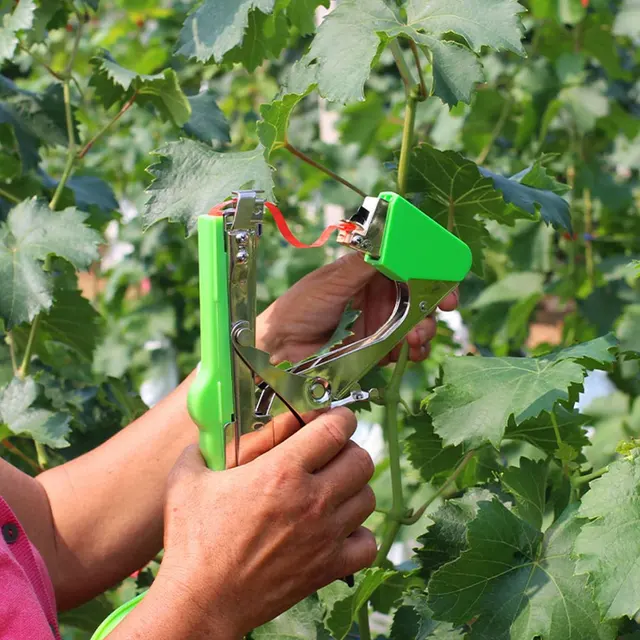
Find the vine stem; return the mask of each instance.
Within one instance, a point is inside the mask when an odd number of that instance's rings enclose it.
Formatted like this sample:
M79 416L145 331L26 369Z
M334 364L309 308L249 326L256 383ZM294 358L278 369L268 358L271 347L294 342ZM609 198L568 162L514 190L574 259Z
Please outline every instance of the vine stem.
M0 442L4 447L14 455L18 457L31 467L34 471L39 472L43 470L36 461L33 460L19 449L19 448L12 444L9 440L5 439Z
M571 482L572 486L577 487L590 482L600 477L605 474L609 470L608 466L605 466L589 474L572 478Z
M413 88L417 85L416 81L411 70L407 64L400 47L399 41L397 38L390 41L389 48L393 56L400 75L404 84L406 93L409 94Z
M413 90L407 97L407 103L405 111L405 116L402 139L402 143L398 167L398 190L399 194L405 196L407 189L409 166L409 162L413 138L413 135L418 97L415 90Z
M371 640L371 633L369 623L368 603L366 603L358 610L358 626L360 634L360 640Z
M12 332L9 330L7 334L6 342L8 343L9 348L13 374L16 375L18 371L17 359L16 357L15 346Z
M0 189L0 197L4 197L3 198L12 202L16 204L20 202L21 202L20 198L8 192L1 188Z
M36 334L39 324L40 316L38 313L35 317L31 325L27 343L23 359L17 374L20 379L23 379L27 376Z
M317 162L296 148L287 141L285 141L284 148L302 161L319 170L334 179L361 196L365 198L367 194L344 178L334 172L327 167Z
M585 188L583 192L584 215L585 227L585 257L588 279L592 288L595 288L595 273L592 238L593 230L593 206L590 188Z
M78 152L77 157L78 160L82 159L92 147L133 105L138 95L137 90L122 107L119 111L96 135L84 145L84 147Z
M49 465L49 460L44 445L37 441L34 441L37 456L38 464L41 470L47 469Z
M413 54L416 68L419 78L419 89L420 97L423 101L428 97L428 93L422 69L420 62L419 52L416 44L414 40L410 38L409 44Z
M557 443L559 447L563 444L563 442L560 434L558 422L555 413L551 411L550 415Z
M492 148L507 122L512 106L512 102L510 98L507 98L504 104L499 117L489 139L475 160L475 164L483 164L486 160Z
M440 487L411 517L406 519L403 523L408 525L415 524L422 516L430 505L447 491L450 486L454 483L475 455L477 450L473 449L468 452L451 474Z

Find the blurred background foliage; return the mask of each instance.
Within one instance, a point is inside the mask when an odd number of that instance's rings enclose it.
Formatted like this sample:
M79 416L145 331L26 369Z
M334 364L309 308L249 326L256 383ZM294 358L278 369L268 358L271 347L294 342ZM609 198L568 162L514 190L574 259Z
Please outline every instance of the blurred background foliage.
M275 99L286 72L307 47L314 31L311 10L325 2L306 1L306 20L279 22L254 11L265 51L244 44L229 51L219 63L203 64L173 53L191 3L153 0L55 2L37 1L32 28L16 31L15 50L0 58L0 222L5 221L13 204L36 195L51 200L65 167L68 145L60 75L75 54L70 87L77 138L85 144L114 119L130 95L124 87L110 106L102 63L109 60L142 76L173 70L182 93L201 102L184 124L164 109L165 84L145 102L133 104L87 149L59 197L59 207L74 206L87 213L87 224L101 235L100 257L80 273L78 283L85 301L67 284L74 276L67 263L53 259L47 266L66 292L44 317L31 349L30 373L39 387L31 409L47 412L44 427L34 414L31 430L17 436L0 423L1 455L30 474L72 458L96 446L171 391L198 361L198 291L196 237L186 237L184 226L160 221L143 234L142 212L153 151L168 141L191 136L219 151L254 149L261 106ZM488 223L490 234L484 253L484 278L474 273L462 284L460 314L442 314L430 361L410 367L404 383L405 399L414 409L440 376L439 366L451 352L528 356L552 346L582 342L613 330L626 349L640 351L640 281L633 260L640 260L639 172L640 168L640 16L636 3L601 0L525 0L525 59L508 52L483 52L486 79L469 103L450 108L434 97L418 105L415 139L458 152L498 174L513 175L533 164L543 154L547 171L566 187L561 194L571 205L573 231L557 230L541 221L518 220L510 227ZM291 116L288 136L292 144L371 194L389 186L402 133L405 92L391 53L384 51L366 83L365 100L343 106L325 102L314 93L302 100ZM326 222L326 205L355 208L361 197L282 149L272 154L276 199L302 239L315 237ZM612 460L618 441L640 435L640 380L638 360L618 361L609 375L597 379L600 398L585 407L594 444L585 453L595 468ZM306 273L337 256L336 248L292 251L268 223L262 244L259 302L262 309ZM65 640L86 638L108 611L148 585L157 564L151 566L83 609L63 615ZM11 348L19 356L29 349L30 322L5 327L0 319L0 390L12 380ZM379 452L375 486L380 508L391 504L380 433L373 428L381 423L380 410L372 406L362 416L369 429L361 437ZM406 465L408 496L428 495L434 489ZM466 481L472 486L498 462L491 456L478 458ZM402 539L414 540L425 524L403 529ZM0 29L0 51L6 51L11 39L6 27ZM1 1L0 14L11 15L13 0ZM515 446L504 454L517 460L523 449ZM61 416L54 429L50 416Z

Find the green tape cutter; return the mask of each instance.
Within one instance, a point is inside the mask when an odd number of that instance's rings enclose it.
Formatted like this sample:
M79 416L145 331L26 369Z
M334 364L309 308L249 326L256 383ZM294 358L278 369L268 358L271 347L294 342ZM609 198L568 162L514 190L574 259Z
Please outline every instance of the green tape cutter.
M281 412L290 411L299 418L308 411L352 404L369 399L369 391L360 388L359 381L400 342L417 323L435 310L439 302L465 278L471 266L471 253L468 246L401 196L391 192L380 193L378 197L366 197L355 214L338 226L338 243L364 254L365 260L396 283L397 294L395 307L389 319L372 335L322 354L312 356L285 369L271 365L269 354L257 348L255 343L256 311L257 254L266 203L257 191L237 191L232 201L216 215L201 215L198 220L201 358L195 379L188 392L188 410L200 431L200 447L209 469L222 470L241 464L241 445L245 437L262 429ZM142 594L114 612L97 630L92 640L104 639L142 598Z

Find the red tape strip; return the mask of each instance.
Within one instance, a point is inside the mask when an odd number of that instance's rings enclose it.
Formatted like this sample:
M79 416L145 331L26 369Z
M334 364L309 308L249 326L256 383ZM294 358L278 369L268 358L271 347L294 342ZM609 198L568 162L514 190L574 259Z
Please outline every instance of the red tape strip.
M329 239L335 230L351 231L356 228L356 224L345 222L335 225L328 226L317 240L310 244L303 243L295 236L289 227L283 214L275 204L267 201L265 205L271 214L275 222L278 229L285 240L294 247L303 249L316 248L323 246ZM227 206L235 204L236 200L231 200L222 203L215 206L209 211L209 215L222 215L223 211Z

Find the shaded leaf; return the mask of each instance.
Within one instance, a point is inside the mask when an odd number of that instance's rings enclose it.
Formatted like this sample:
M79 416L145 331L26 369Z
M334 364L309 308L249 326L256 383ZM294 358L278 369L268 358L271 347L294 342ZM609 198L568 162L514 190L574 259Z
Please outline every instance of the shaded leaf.
M328 353L331 349L341 344L350 337L354 335L352 329L356 321L361 314L361 311L351 307L351 301L349 301L342 315L334 332L326 344L316 353L320 355Z
M569 508L545 535L518 517L497 500L480 503L477 516L468 526L468 548L454 561L440 568L430 580L428 605L436 617L459 625L475 618L468 640L510 640L514 638L570 638L574 640L615 640L617 625L601 623L584 576L574 576L575 563L571 558L571 548L580 529L580 522L575 516L575 509Z
M230 127L224 115L218 106L213 91L206 91L197 95L188 97L191 109L191 115L189 120L184 126L185 132L204 142L220 141L223 142L230 142Z
M514 513L520 518L539 530L542 526L545 507L545 496L547 480L548 464L544 461L535 461L521 457L519 467L509 467L502 474L500 480L505 491L512 495L515 500Z
M139 74L119 66L106 50L102 55L92 59L95 70L90 83L95 87L97 96L107 109L116 102L122 102L136 94L135 103L142 105L150 104L154 106L163 118L172 120L177 126L183 126L189 121L191 114L191 108L190 103L180 86L176 73L173 69L167 68L163 72L153 75Z
M640 458L635 456L630 459L623 459L613 462L604 476L591 482L591 488L582 498L578 516L590 519L583 527L575 542L574 551L578 558L577 573L587 574L603 619L608 620L626 616L633 618L640 608L640 575L637 569L640 556L640 509L637 498L640 481Z
M249 21L249 12L256 9L266 15L273 11L276 0L205 0L198 8L189 15L180 34L180 46L177 53L189 58L194 57L198 60L204 62L211 60L219 63L227 52L242 43Z
M414 591L405 596L404 602L395 613L390 634L390 640L427 640L431 638L443 640L451 640L462 639L464 635L463 631L455 629L448 623L435 621L427 605L427 595Z
M335 582L319 591L318 593L320 600L326 609L325 625L335 640L344 640L351 629L360 608L365 605L372 594L381 584L394 575L394 571L386 571L380 568L369 568L360 573L356 578L355 587L350 587L341 581Z
M6 321L8 328L25 321L30 321L38 312L49 309L52 303L52 276L43 269L43 261L50 255L59 255L78 269L85 268L98 257L97 247L100 241L100 235L83 224L87 215L71 207L59 212L52 212L45 202L33 198L17 205L10 211L6 223L0 223L0 280L2 284L0 291L0 314Z
M38 388L32 377L21 380L14 377L7 387L0 392L0 422L5 423L13 434L32 437L36 442L55 448L60 448L68 446L66 437L70 430L69 426L70 416L62 413L55 413L45 409L31 407L38 397Z
M558 401L571 404L575 402L587 369L599 368L612 357L610 337L604 337L539 358L451 357L443 365L443 385L437 388L425 401L434 424L434 431L441 436L447 445L457 445L463 442L473 447L487 441L498 447L511 420L516 424L531 418L537 418L543 411L551 412Z
M144 221L147 226L163 219L182 222L190 234L195 230L197 217L208 213L211 208L229 198L233 191L244 188L263 189L265 198L272 200L273 183L270 168L264 158L264 151L261 145L250 151L223 153L216 152L206 145L190 139L166 144L154 153L161 159L148 170L155 177L148 189L148 197L144 212Z
M330 640L331 637L323 625L324 609L315 594L306 598L287 611L266 624L252 631L251 636L254 640Z

